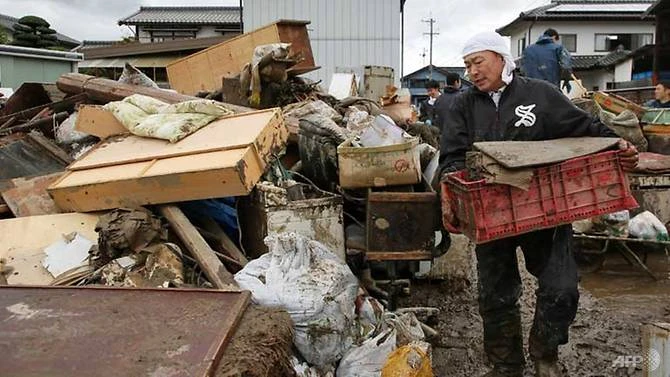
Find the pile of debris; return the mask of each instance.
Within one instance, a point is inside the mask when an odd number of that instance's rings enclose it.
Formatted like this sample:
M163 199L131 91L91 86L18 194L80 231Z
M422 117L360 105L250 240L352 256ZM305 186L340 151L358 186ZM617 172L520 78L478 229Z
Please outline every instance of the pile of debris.
M70 320L57 302L42 302L43 290L67 297L96 300L96 294L80 294L79 287L105 287L97 297L114 302L131 289L161 304L162 316L183 316L186 326L197 326L189 321L201 314L179 305L184 299L203 300L202 292L216 292L210 299L229 301L230 309L220 313L228 325L219 338L163 341L141 348L127 370L168 374L205 369L219 376L266 376L270 370L277 376L363 376L394 375L431 376L430 345L424 341L436 332L418 320L412 310L395 312L396 262L408 262L411 267L445 252L446 241L439 244L438 198L431 184L438 168L434 129L407 126L413 113L408 100L389 86L384 98L347 97L339 100L295 75L315 68L308 41L272 41L254 48L250 61L222 62L232 74L206 95L185 94L177 80L172 87L183 93L161 89L129 64L120 82L73 73L61 76L55 85L25 84L8 99L0 115L0 190L3 200L0 224L0 274L6 295L2 304L17 309L0 316L3 327L27 318L24 310L41 310L56 322L82 336L96 332L100 311L81 309L81 321ZM50 361L23 354L11 354L10 372L48 371ZM389 293L376 286L371 273L372 262L388 262ZM40 340L19 325L12 334L26 345ZM253 39L253 32L214 47L222 49ZM97 341L124 342L121 328L116 335L98 334ZM305 24L289 23L287 27L300 28L297 38L306 37ZM18 289L17 285L61 286L57 288ZM202 355L190 352L211 346L214 354ZM160 296L167 287L183 296ZM62 344L62 352L75 349ZM212 71L196 77L213 77Z

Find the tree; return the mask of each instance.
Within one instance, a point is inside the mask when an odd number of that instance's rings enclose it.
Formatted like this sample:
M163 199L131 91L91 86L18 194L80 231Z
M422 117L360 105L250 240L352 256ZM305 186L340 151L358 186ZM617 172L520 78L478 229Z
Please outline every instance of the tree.
M9 37L6 32L2 29L0 29L0 44L7 44L10 42Z
M13 39L12 44L18 46L38 48L58 48L58 40L56 35L56 31L50 28L50 24L45 20L37 16L28 15L21 18L13 26Z

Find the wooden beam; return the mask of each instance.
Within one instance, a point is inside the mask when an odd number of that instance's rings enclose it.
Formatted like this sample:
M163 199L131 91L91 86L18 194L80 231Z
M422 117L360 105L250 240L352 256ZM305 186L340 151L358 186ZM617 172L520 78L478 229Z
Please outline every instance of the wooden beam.
M239 291L231 273L227 271L222 263L204 239L179 208L173 205L163 205L159 207L160 214L166 218L175 232L196 260L208 279L217 289Z
M28 133L27 137L36 143L41 147L46 150L56 158L62 162L67 165L73 162L75 160L62 149L38 131L35 130Z
M171 104L197 99L197 97L185 95L167 90L152 88L120 83L112 80L76 73L67 73L60 76L57 82L58 88L65 93L74 94L86 93L93 100L104 103L121 100L133 94L142 94ZM249 112L255 110L247 107L224 103L226 107L237 113Z
M233 258L239 262L241 266L245 266L248 262L247 258L237 246L229 237L219 225L215 220L210 217L206 216L201 218L200 221L204 229L214 235L219 241L223 249Z
M65 112L61 112L50 116L28 122L9 128L0 131L0 135L7 135L18 132L24 132L32 129L50 125L53 123L59 123L63 121L69 117L69 113Z

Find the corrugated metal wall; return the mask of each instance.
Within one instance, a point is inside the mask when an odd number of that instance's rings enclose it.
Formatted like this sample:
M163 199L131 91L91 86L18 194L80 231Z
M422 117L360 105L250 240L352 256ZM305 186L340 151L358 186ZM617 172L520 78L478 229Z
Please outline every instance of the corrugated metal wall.
M77 64L73 62L24 57L10 56L0 54L0 87L9 87L15 90L25 82L55 82L62 74L72 72L77 72Z
M312 21L308 28L316 64L321 66L321 69L306 76L315 79L322 80L326 89L330 83L331 76L337 68L358 67L366 65L390 66L394 68L396 82L399 82L400 66L400 0L244 0L244 27L246 32L281 19L295 19Z

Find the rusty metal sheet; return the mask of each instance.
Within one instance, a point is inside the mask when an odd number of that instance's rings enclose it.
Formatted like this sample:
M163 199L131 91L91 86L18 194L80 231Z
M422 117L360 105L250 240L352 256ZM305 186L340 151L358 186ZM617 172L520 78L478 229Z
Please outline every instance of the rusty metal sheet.
M439 229L436 208L439 204L436 193L375 192L371 192L368 196L367 211L367 242L368 252L431 251L434 245L435 230Z
M65 164L55 158L47 151L40 146L30 141L24 133L17 135L11 135L5 138L0 139L0 180L12 178L42 175L62 171L65 169Z
M84 287L74 288L52 287L0 286L0 353L2 357L2 376L48 376L52 377L79 376L211 376L248 303L249 292L225 292L213 290L141 289Z
M21 217L61 213L55 203L49 195L46 189L60 177L63 173L55 173L49 175L30 178L16 178L11 180L13 187L1 193L2 197L11 210L15 217Z

